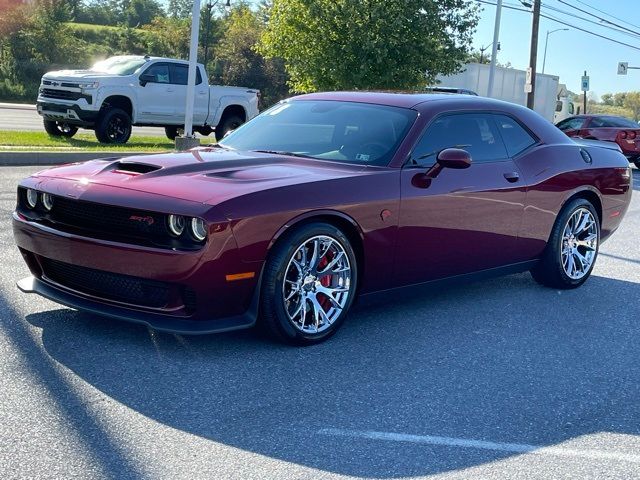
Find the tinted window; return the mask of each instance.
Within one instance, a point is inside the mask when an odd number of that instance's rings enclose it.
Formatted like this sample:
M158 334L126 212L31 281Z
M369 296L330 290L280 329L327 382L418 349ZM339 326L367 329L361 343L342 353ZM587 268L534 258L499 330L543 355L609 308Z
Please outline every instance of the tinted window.
M170 82L169 66L166 64L155 64L150 67L143 73L146 75L150 75L154 77L153 83L160 83L169 84Z
M588 127L612 127L633 128L637 128L640 126L632 121L622 117L594 117Z
M179 85L187 85L188 81L188 65L171 64L171 83ZM196 85L202 84L202 79L199 68L196 68Z
M364 164L387 165L393 156L398 146L417 117L417 112L409 109L343 101L328 101L298 100L278 104L237 129L219 143L223 146L237 150L241 150L290 152L314 158Z
M421 165L433 164L438 153L447 148L460 148L466 150L470 153L473 162L489 162L508 158L507 152L493 120L493 115L487 114L454 114L440 117L430 124L413 153L413 158Z
M563 131L570 130L576 130L581 128L584 122L584 118L571 118L563 120L556 125L559 129Z
M495 122L506 148L508 155L512 157L520 153L537 142L516 120L504 115L494 115Z

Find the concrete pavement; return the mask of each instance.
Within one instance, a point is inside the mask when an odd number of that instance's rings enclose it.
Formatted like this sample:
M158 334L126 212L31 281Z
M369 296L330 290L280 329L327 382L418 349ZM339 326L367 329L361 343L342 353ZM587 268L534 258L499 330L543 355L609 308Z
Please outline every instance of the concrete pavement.
M640 251L637 240L640 229L640 172L634 169L636 195L621 228L602 248L593 276L580 290L560 291L539 287L526 273L449 288L406 299L356 309L338 334L323 345L300 349L274 344L250 332L198 337L160 334L138 326L76 312L40 298L19 293L13 282L29 273L13 243L9 217L15 204L15 183L36 168L0 168L0 245L3 261L0 282L0 478L307 479L369 478L500 479L640 479L640 341Z

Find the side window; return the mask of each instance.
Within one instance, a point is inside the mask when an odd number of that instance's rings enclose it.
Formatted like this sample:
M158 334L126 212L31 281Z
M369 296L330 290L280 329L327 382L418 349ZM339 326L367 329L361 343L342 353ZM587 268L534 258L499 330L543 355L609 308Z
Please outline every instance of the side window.
M523 128L517 121L505 115L495 115L494 119L503 141L509 156L512 157L520 153L532 145L536 143L536 139L532 137L530 133Z
M170 83L169 66L166 64L155 64L150 67L143 73L146 75L153 75L154 79L153 83L159 83L166 84Z
M589 126L589 127L596 128L604 127L608 127L612 126L604 119L603 118L593 117Z
M581 128L584 122L583 118L571 118L564 120L557 124L558 128L563 131L572 130L576 130Z
M467 150L471 155L473 162L491 162L508 158L507 152L490 114L464 113L466 114L453 114L440 117L430 124L413 152L413 158L421 165L433 164L438 153L447 148L459 148Z
M188 66L180 64L171 64L171 83L179 85L187 85L188 81ZM196 70L196 85L202 84L202 79L199 67Z

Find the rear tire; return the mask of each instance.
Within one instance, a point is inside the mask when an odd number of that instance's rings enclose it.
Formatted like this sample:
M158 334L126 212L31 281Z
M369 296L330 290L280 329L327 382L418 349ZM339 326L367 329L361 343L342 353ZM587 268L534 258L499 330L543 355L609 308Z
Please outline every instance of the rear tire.
M109 144L125 144L130 138L132 129L131 118L124 110L117 108L110 108L101 113L95 128L95 135L99 142Z
M215 131L216 140L218 141L222 140L227 133L237 128L245 122L240 116L233 114L228 115L224 115L218 125L216 126Z
M45 119L43 122L45 130L49 135L56 137L61 137L70 138L74 136L77 132L78 128L67 123L63 122L54 121Z
M170 140L175 141L175 140L179 133L179 127L175 126L165 126L165 133L166 137Z
M558 289L572 289L581 286L589 277L595 265L600 242L600 226L598 214L593 206L588 200L577 198L569 202L561 211L552 230L550 237L542 257L539 262L531 271L532 277L539 283L545 286Z
M324 223L311 223L295 229L277 242L270 254L265 267L261 292L260 326L277 340L296 345L310 345L324 341L334 334L342 324L354 299L357 285L357 266L355 254L347 237L335 226Z

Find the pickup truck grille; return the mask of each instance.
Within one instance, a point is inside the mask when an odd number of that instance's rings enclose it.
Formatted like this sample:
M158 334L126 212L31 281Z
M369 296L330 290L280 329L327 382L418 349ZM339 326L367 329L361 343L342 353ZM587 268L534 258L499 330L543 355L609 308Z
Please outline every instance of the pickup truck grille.
M60 85L59 86L71 88L80 88L80 86L78 83L58 82L51 81L47 80L45 80L42 82L44 86L45 85L52 86L50 85L56 86Z
M82 98L86 99L89 104L93 103L91 95L85 95L80 92L76 92L64 90L52 89L46 88L42 88L40 92L43 97L48 98L64 100L74 101L78 100Z

